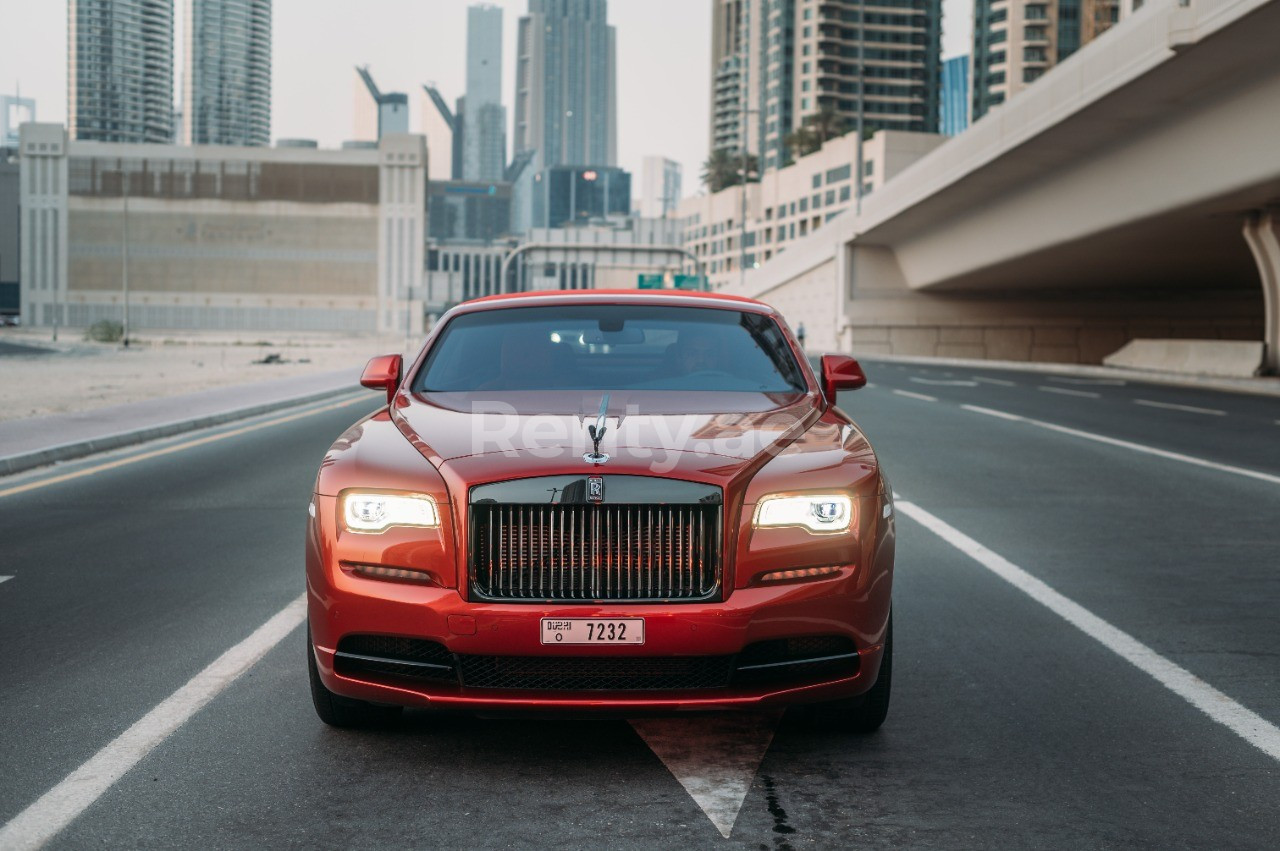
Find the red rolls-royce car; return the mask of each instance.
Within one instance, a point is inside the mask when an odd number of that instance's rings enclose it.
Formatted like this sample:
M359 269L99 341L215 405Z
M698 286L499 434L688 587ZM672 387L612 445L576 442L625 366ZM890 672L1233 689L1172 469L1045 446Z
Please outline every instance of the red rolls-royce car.
M307 528L308 662L315 710L326 723L348 727L382 720L408 706L477 712L645 712L774 708L805 703L809 718L852 731L875 731L887 716L891 679L894 516L890 489L867 437L835 403L837 390L860 388L867 380L853 358L826 355L816 376L783 319L769 306L749 299L682 292L629 290L538 293L490 297L462 304L444 315L412 364L393 354L370 361L361 384L386 391L388 405L351 427L332 445L319 470Z

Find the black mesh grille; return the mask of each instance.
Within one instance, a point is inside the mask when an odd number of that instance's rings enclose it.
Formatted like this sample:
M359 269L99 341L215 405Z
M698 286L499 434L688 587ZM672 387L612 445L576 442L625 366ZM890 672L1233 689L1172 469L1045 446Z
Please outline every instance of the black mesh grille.
M674 657L518 657L462 655L459 658L464 686L476 688L525 689L578 691L680 690L720 688L728 686L732 656Z
M795 682L852 675L858 668L855 643L845 636L827 636L808 636L757 642L747 646L738 656L733 681L735 685ZM756 668L752 666L769 666Z
M442 645L436 642L394 636L354 635L345 637L340 641L335 658L335 669L341 675L381 674L442 682L457 683L457 676L453 655Z
M471 506L471 572L474 592L483 599L588 601L707 600L716 596L719 586L720 505L542 505L478 504Z

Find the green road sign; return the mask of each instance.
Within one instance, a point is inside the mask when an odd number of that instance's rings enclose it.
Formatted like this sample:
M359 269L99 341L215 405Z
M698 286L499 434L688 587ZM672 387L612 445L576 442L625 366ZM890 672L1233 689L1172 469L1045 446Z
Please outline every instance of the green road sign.
M688 290L705 291L709 289L707 280L704 276L696 275L678 274L673 276L674 287L677 289Z

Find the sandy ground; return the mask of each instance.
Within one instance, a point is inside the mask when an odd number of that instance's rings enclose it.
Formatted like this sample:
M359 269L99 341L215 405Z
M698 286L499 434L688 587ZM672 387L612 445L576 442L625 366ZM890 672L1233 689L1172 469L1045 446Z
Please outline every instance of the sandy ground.
M127 347L82 341L79 331L64 330L55 344L47 330L0 328L0 421L96 408L212 388L346 368L357 369L375 355L404 351L404 336L395 337L259 332L241 334L182 332L139 336ZM13 346L40 348L40 353L17 352ZM274 354L280 362L260 363Z

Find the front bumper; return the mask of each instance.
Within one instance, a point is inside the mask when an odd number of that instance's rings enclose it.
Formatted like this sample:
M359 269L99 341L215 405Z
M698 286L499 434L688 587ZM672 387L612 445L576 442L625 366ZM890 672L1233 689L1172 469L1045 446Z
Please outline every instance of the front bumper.
M792 584L736 589L723 602L654 604L525 604L463 601L457 590L392 582L358 576L322 558L316 547L308 547L308 592L311 638L321 680L335 694L376 703L485 712L518 711L665 711L757 709L857 696L870 688L878 675L888 614L888 596L852 565L830 578ZM437 642L455 657L523 657L592 659L607 668L610 660L636 658L725 657L736 672L723 685L695 689L581 690L470 687L460 682L418 681L388 673L335 671L335 652L344 637L361 635L391 636ZM829 667L770 682L744 682L735 670L745 648L764 642L809 636L838 636L848 640L855 656L833 673ZM543 617L644 617L646 642L640 646L549 646L540 643L540 622Z

